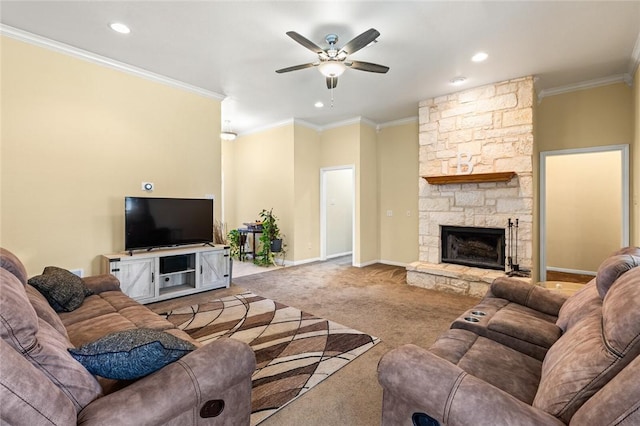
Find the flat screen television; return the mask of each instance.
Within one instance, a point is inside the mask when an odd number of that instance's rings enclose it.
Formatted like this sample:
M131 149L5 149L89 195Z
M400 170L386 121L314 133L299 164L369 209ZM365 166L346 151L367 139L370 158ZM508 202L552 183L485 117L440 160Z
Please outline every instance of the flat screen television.
M125 197L125 247L127 251L203 243L213 243L213 200L209 199L165 198L137 197Z

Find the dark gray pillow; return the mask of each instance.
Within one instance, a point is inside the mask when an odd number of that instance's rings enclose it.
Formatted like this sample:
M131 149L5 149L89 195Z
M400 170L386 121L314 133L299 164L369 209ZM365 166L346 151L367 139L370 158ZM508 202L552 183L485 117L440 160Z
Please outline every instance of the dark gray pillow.
M92 294L91 290L88 289L81 278L67 270L56 267L48 266L44 270L42 275L36 276L29 279L27 282L41 292L56 312L70 312L76 309L83 303L85 296Z
M121 380L132 380L148 375L177 360L197 348L193 344L165 332L149 329L140 328L116 332L105 336L94 342L89 343L77 348L68 349L71 355L83 365L91 373L105 378Z

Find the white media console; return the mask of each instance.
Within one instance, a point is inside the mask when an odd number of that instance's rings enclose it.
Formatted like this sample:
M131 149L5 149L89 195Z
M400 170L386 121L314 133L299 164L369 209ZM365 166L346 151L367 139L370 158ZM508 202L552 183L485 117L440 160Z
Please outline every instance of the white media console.
M231 279L231 260L229 247L221 245L206 246L160 249L130 254L126 252L102 255L102 272L112 274L119 279L122 291L140 303L149 303L218 288L229 287Z

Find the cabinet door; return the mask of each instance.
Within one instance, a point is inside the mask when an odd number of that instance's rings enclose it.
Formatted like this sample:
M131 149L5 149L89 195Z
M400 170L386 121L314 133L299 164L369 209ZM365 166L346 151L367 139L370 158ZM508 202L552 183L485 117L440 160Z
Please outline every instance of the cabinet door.
M122 260L110 263L110 272L118 278L121 284L121 290L129 296L137 300L151 299L155 297L155 259L142 259Z
M228 250L215 250L217 251L203 252L199 254L200 264L200 280L199 287L209 287L216 288L228 286L229 280L229 254Z

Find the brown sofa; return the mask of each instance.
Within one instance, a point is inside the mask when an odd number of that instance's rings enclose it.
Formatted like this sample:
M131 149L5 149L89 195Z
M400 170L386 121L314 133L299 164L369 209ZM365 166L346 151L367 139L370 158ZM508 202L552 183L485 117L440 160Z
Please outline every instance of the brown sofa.
M74 425L249 425L251 409L251 376L256 366L254 353L248 345L231 339L222 339L203 346L167 321L122 293L114 276L104 275L84 278L84 285L95 294L88 295L76 310L57 314L40 292L27 283L27 274L19 259L7 250L0 249L0 376L0 423L14 425ZM134 329L150 329L163 331L195 345L196 349L151 374L136 380L110 380L94 376L68 353L68 349L92 342L110 333Z
M640 425L640 266L640 248L630 247L617 252L603 262L595 278L576 294L568 298L538 286L531 286L515 279L503 278L494 281L486 297L476 306L464 314L427 350L414 345L406 345L392 350L383 356L378 366L378 379L383 388L383 425L601 425Z

